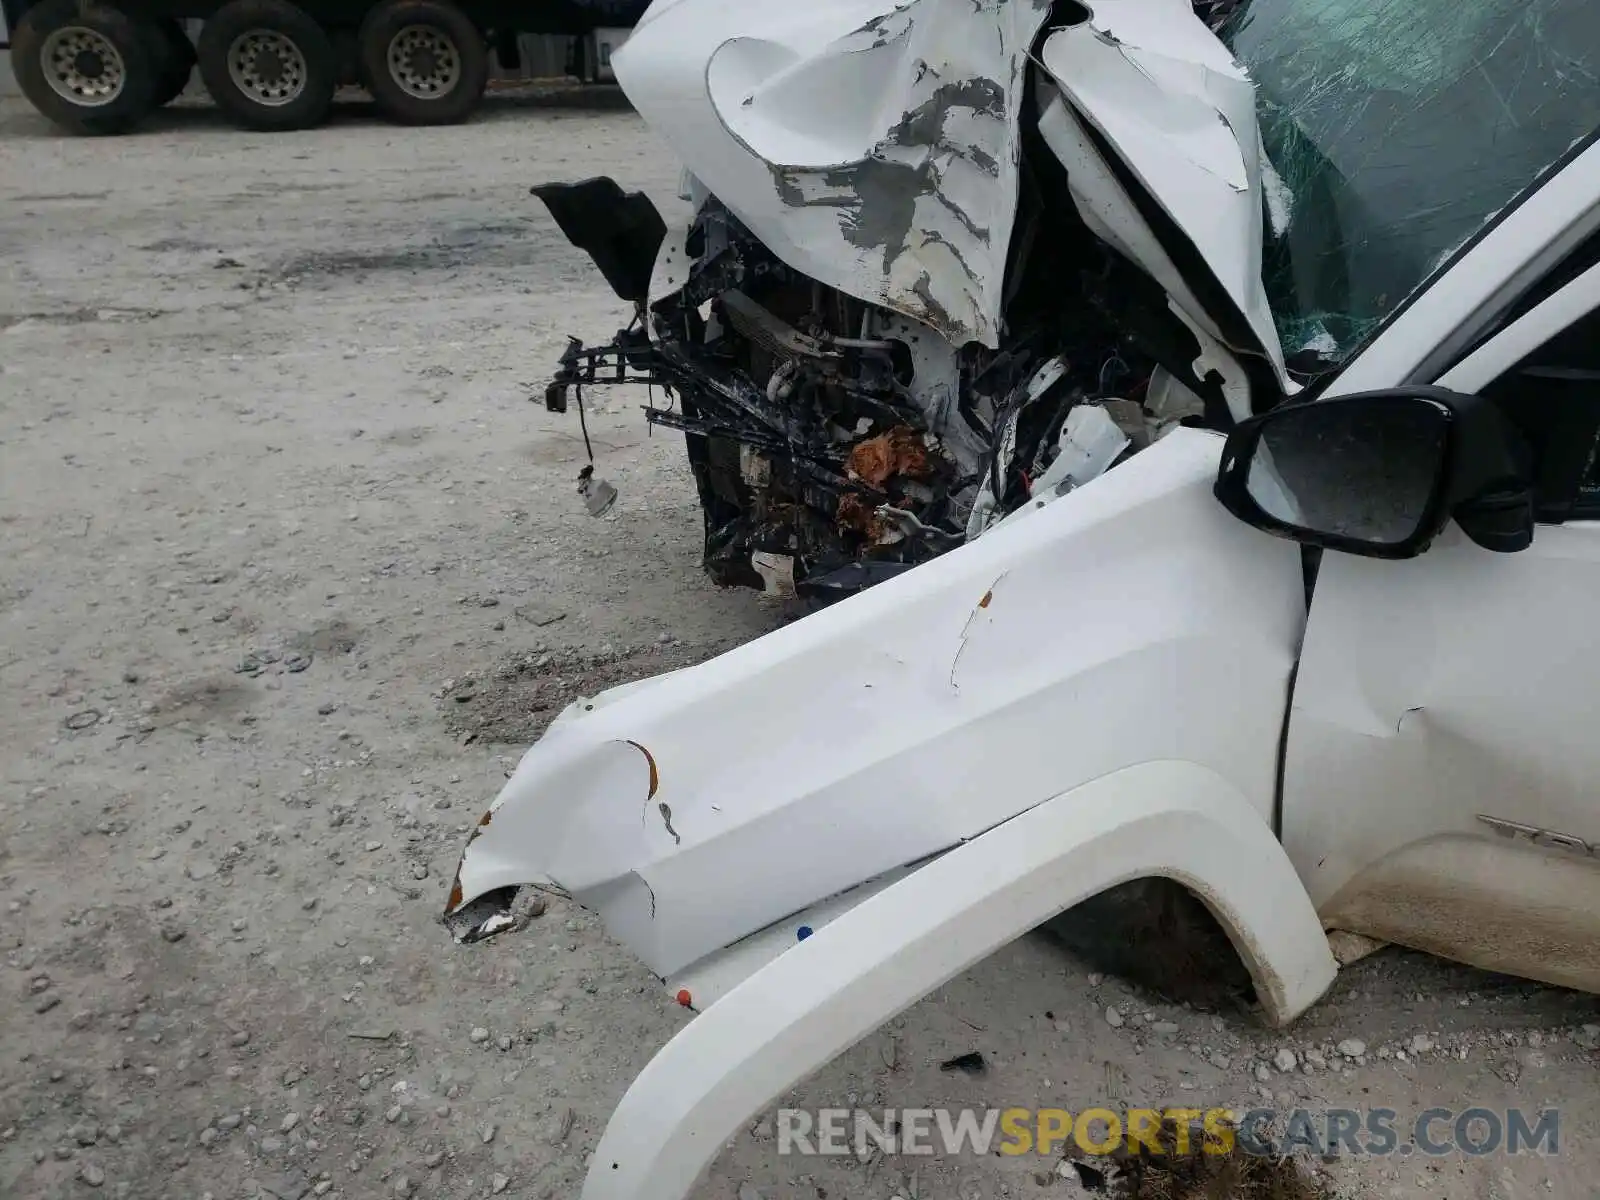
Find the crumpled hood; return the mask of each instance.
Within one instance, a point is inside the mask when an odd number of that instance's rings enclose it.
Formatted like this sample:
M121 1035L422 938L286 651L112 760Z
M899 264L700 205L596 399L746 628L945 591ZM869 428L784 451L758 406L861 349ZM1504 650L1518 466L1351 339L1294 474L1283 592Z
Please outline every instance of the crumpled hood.
M1184 0L1101 0L1079 24L1050 29L1039 42L1050 5L1038 0L834 0L800 6L781 0L658 0L615 59L615 71L630 100L698 178L784 263L824 283L928 324L955 344L999 345L1007 260L1018 198L1020 139L1030 61L1100 141L1125 175L1170 217L1176 238L1193 246L1212 279L1172 285L1171 245L1152 237L1136 202L1119 185L1075 192L1080 214L1096 233L1135 226L1142 236L1107 239L1164 284L1201 336L1268 359L1287 391L1282 355L1261 280L1262 159L1251 80Z
M614 60L618 79L640 113L677 152L687 167L785 263L833 287L924 321L958 344L971 339L996 346L1004 269L1017 199L1018 128L1024 97L1025 54L1049 10L1044 0L912 0L893 7L880 0L829 0L803 5L764 0L679 0L666 8L656 5Z
M496 888L532 882L555 882L592 910L658 974L668 975L794 911L965 840L1059 793L1124 766L1163 758L1202 763L1232 782L1270 819L1283 700L1304 616L1297 546L1260 535L1229 516L1209 495L1223 439L1179 428L1130 461L1064 499L884 584L700 665L607 693L571 708L524 757L465 849L450 909Z

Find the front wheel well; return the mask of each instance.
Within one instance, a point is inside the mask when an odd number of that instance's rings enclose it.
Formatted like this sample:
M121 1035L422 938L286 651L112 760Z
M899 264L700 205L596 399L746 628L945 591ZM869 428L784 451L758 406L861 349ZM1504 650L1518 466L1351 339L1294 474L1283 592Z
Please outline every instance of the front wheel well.
M1175 879L1150 875L1118 884L1082 901L1036 927L1035 932L1057 944L1091 968L1141 986L1159 997L1207 1011L1238 1009L1258 1003L1252 975L1229 930L1198 894Z

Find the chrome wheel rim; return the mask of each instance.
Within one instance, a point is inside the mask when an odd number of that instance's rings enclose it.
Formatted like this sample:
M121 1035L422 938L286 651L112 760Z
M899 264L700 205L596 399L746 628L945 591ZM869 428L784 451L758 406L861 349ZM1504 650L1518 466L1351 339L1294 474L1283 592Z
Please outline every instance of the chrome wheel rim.
M386 55L390 78L408 96L424 100L440 98L454 89L462 75L461 55L454 41L442 31L432 26L412 25L400 29L390 41Z
M308 69L304 54L292 38L275 30L256 29L247 31L237 37L228 49L227 63L230 79L237 89L256 103L269 107L279 107L293 102L306 90Z
M122 94L126 85L127 71L123 58L109 39L102 34L88 27L68 26L53 31L45 40L41 49L41 63L47 84L58 96L79 107L99 107L112 103Z

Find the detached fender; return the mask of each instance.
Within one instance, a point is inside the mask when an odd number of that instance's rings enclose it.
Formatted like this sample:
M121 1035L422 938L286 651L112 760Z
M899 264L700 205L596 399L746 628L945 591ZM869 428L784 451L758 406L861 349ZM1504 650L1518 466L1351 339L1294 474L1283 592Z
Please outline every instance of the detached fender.
M1185 762L1158 761L1122 769L1061 794L959 846L860 903L744 980L678 1033L641 1072L616 1109L593 1158L582 1200L676 1200L687 1195L726 1140L761 1107L920 998L1023 933L1092 895L1133 879L1161 875L1186 885L1216 914L1250 971L1269 1021L1285 1025L1325 993L1337 969L1318 918L1284 851L1249 801L1211 769Z

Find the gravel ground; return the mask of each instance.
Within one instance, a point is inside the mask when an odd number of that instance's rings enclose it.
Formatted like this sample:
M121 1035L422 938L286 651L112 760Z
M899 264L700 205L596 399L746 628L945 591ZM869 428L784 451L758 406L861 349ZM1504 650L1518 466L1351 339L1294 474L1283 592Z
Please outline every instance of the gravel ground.
M608 519L589 519L574 491L583 451L575 422L530 403L569 331L594 339L614 330L621 307L526 192L533 181L605 173L670 196L676 165L631 113L557 97L499 97L466 129L399 131L352 107L312 134L246 135L197 106L165 114L140 135L116 140L60 139L21 101L0 101L0 939L0 1197L574 1197L612 1105L687 1014L587 914L558 900L525 930L477 946L454 946L437 919L463 837L546 713L579 691L709 656L788 617L750 594L718 592L697 571L699 517L678 440L648 433L624 397L590 410L599 469L622 493ZM1345 1103L1398 1108L1563 1105L1561 1156L1367 1160L1318 1165L1338 1194L1470 1197L1589 1194L1600 1161L1591 1109L1600 1012L1593 999L1385 951L1344 972L1332 997L1285 1035L1102 976L1045 937L1027 938L955 981L797 1089L802 1105ZM1079 1185L1040 1159L804 1161L777 1156L770 1115L735 1137L699 1195L717 1199L1069 1196ZM976 1049L986 1066L977 1074L940 1071L940 1062Z

